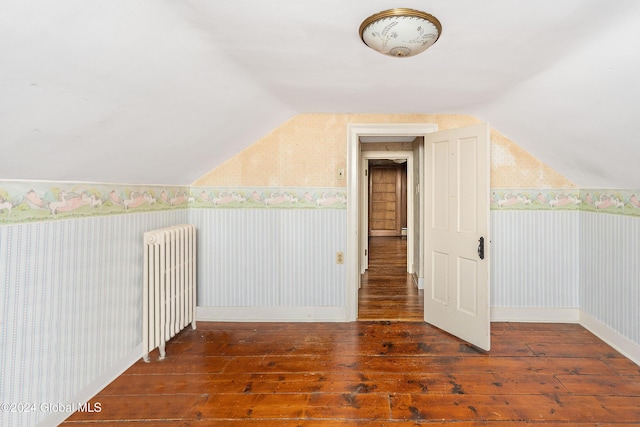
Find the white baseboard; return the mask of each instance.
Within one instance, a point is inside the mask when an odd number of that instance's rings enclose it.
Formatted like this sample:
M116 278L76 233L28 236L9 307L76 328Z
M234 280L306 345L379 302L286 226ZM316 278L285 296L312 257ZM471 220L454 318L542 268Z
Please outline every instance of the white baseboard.
M130 367L138 361L142 356L143 347L142 343L113 365L66 403L67 405L71 405L77 407L89 401L103 389ZM73 414L65 412L57 412L52 414L39 423L38 426L46 427L50 426L53 427L57 426Z
M622 335L597 319L586 313L580 311L580 324L602 340L638 365L640 365L640 346Z
M418 277L418 276L415 272L411 274L413 282L419 290L423 290L424 288L424 278Z
M197 321L242 322L343 322L347 321L346 312L346 307L280 307L276 306L260 307L223 307L197 306Z
M562 323L579 323L580 319L580 310L576 308L532 308L528 307L524 308L514 307L491 307L491 321L496 322L523 322Z

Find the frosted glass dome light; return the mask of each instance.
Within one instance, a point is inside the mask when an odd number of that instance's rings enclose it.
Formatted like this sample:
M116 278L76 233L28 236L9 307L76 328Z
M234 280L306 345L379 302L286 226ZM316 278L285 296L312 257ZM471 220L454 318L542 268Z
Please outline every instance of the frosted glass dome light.
M427 13L409 8L397 8L380 12L369 17L362 22L359 31L362 41L369 47L385 55L397 57L407 57L416 55L426 50L437 41L442 31L442 26L438 19Z

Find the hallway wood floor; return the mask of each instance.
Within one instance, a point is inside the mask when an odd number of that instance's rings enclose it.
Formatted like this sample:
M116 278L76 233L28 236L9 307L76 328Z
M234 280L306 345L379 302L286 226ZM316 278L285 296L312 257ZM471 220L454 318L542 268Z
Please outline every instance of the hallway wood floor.
M199 323L197 330L186 329L167 345L167 358L159 362L154 351L151 363L138 362L91 400L92 406L100 402L101 412L75 414L64 424L68 427L78 423L106 426L269 426L302 427L443 425L457 427L529 425L544 427L568 427L640 425L640 368L577 324L528 324L492 323L492 349L490 353L482 352L427 324L415 322L358 322L345 323Z
M369 241L369 268L361 277L361 287L359 291L358 308L358 320L367 320L423 321L424 317L423 309L424 303L423 291L418 289L411 276L407 272L407 240L397 237L371 237Z

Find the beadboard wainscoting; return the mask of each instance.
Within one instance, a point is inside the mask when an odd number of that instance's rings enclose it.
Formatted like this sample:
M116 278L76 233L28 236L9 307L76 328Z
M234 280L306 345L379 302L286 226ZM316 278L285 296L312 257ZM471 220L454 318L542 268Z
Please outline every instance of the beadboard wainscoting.
M581 324L635 362L640 364L640 245L640 217L605 212L578 210L491 210L491 308L493 321L537 322L573 322Z
M633 360L640 361L640 217L587 212L583 212L580 224L580 252L581 256L580 267L580 305L583 316L581 323L602 337L603 332L612 337L612 344ZM598 329L597 321L601 323L602 331Z
M579 211L501 211L491 210L491 295L492 321L562 321L577 322L579 318L579 278L578 274L579 252Z
M189 214L189 221L205 232L199 234L198 247L198 320L239 321L255 320L264 321L345 321L345 265L336 263L336 252L346 252L346 209L192 209Z
M142 353L141 343L142 267L143 233L148 230L185 222L187 218L187 209L157 212L91 217L0 226L0 296L1 312L0 395L2 403L33 404L24 412L1 411L0 426L56 425L70 415L69 410L85 402L139 358Z

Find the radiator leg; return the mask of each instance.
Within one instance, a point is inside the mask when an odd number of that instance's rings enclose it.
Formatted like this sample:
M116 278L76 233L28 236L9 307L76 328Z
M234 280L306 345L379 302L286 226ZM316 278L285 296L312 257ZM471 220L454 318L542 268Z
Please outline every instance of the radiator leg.
M149 353L144 353L142 357L144 362L146 363L150 363L150 360Z
M163 360L166 356L166 352L165 345L166 343L163 342L159 347L159 349L160 355L159 360Z
M192 329L195 330L196 330L196 322L195 320L190 324L192 325Z

